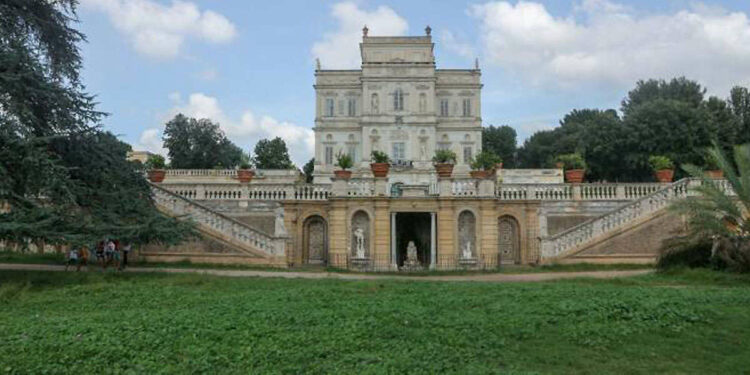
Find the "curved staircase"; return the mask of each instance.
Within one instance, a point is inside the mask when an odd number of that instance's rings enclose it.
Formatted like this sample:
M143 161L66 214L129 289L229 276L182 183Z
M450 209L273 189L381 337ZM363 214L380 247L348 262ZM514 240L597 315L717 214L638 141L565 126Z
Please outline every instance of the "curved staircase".
M204 206L154 184L150 184L153 198L158 209L166 215L180 219L189 219L196 223L196 228L202 235L229 247L241 253L267 259L269 263L283 263L285 259L285 245L287 237L272 235L251 227L246 224Z

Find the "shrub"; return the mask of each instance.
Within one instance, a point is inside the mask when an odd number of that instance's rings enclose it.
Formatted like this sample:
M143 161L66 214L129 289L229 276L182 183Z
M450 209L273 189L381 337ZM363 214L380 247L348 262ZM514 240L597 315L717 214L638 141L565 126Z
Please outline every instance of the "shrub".
M502 160L499 156L492 152L488 151L483 151L478 154L473 159L471 163L471 168L474 170L485 170L485 171L494 169L498 163L502 162Z
M692 241L682 237L678 237L672 239L666 240L661 247L659 256L657 262L657 268L664 270L675 267L687 267L691 268L706 267L711 264L711 253L712 243L710 240Z
M674 169L674 164L672 160L665 156L659 155L651 155L648 160L649 164L654 171L670 169Z
M557 156L556 161L562 163L565 169L569 170L576 169L586 169L586 164L584 158L578 153L573 153L569 154L565 154Z
M381 151L376 150L371 152L371 159L373 163L390 163L390 159L388 155L385 153Z
M336 158L338 166L343 170L347 170L353 166L353 161L350 155L346 153L339 153Z
M434 157L432 159L434 163L445 163L450 164L455 163L456 159L456 154L452 150L444 149L436 150Z
M251 160L249 155L243 153L240 159L240 161L238 167L240 169L252 169L253 167Z
M720 167L716 158L712 153L708 153L705 158L705 169L708 170L720 170Z
M165 159L163 156L156 154L149 156L145 165L147 169L164 169L165 167Z

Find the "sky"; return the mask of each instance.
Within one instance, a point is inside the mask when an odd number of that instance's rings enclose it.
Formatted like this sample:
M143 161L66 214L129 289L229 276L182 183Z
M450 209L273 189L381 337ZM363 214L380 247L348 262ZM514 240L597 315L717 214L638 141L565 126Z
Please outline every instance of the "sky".
M434 1L420 0L399 1L177 0L80 0L78 29L86 34L88 41L81 46L84 60L83 79L88 91L96 95L100 110L110 113L103 126L137 149L166 154L161 139L164 124L177 113L217 121L231 140L248 152L259 139L280 136L287 142L293 161L301 166L312 157L314 146L314 60L319 57L323 69L357 69L360 64L358 46L365 23L373 35L423 35L426 24L431 26L438 68L471 68L478 58L483 80L482 105L483 125L510 125L517 131L520 143L536 131L555 127L566 113L579 108L619 109L621 100L639 79L685 76L703 84L708 94L726 98L732 85L750 86L750 0L699 1L675 0Z

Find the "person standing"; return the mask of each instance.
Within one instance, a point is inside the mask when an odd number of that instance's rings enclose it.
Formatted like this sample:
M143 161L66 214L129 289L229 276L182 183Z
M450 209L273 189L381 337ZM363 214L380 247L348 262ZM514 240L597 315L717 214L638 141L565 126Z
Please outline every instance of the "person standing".
M68 252L67 255L67 260L65 268L65 271L67 271L70 265L77 265L78 261L78 252L77 250L73 245Z
M89 270L88 266L88 262L90 255L89 248L85 245L81 247L80 254L79 253L80 260L77 266L77 271L80 271L81 267L82 266L86 266L86 270L88 271Z
M105 256L104 252L105 242L103 241L99 241L99 242L95 244L95 248L97 261L104 271L105 265Z
M105 261L103 269L106 270L107 266L114 261L115 243L110 239L106 241L105 248Z
M128 263L128 255L133 245L129 242L122 247L122 259L121 268L119 269L123 270L127 267Z

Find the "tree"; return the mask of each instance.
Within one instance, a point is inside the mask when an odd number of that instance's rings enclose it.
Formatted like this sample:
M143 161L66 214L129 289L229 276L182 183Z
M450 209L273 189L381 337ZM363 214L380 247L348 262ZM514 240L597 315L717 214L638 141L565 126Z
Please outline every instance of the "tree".
M737 136L735 140L737 144L744 144L750 142L750 92L747 88L738 86L732 88L730 92L730 96L728 101L728 105L735 117L738 123Z
M242 149L232 143L225 135L218 124L206 119L195 119L178 114L166 124L163 137L164 145L168 150L172 168L191 169L208 169L218 166L229 168L237 167L241 162L243 153Z
M313 179L313 175L315 160L315 158L311 158L303 167L303 172L305 175L305 179L307 183L312 183Z
M735 194L731 195L727 188L706 176L700 167L689 165L683 167L692 176L700 180L700 184L692 189L698 194L675 202L670 207L673 211L687 217L688 231L686 236L673 240L673 245L667 248L663 257L674 256L674 252L691 249L683 244L699 244L708 241L712 242L711 256L715 264L720 263L736 271L750 272L750 144L734 147L734 161L728 159L719 147L711 148L710 153L724 173L728 185Z
M0 121L0 200L7 209L0 212L0 239L13 242L42 241L53 243L90 242L104 235L140 241L179 241L190 229L160 215L150 199L150 190L143 176L126 158L127 145L99 129L99 123L105 114L96 110L92 96L85 92L78 75L82 60L77 45L85 36L70 26L75 20L75 0L6 0L0 4ZM137 202L128 202L134 196Z
M522 168L543 168L550 167L554 164L552 160L556 154L555 150L556 134L553 130L543 130L535 133L524 141L523 145L518 151L518 165Z
M498 126L496 127L490 124L490 126L482 128L482 150L491 152L500 157L503 162L505 168L515 168L516 164L516 139L517 135L515 130L511 127L506 125Z
M271 140L265 139L259 140L254 149L253 162L258 169L295 169L294 165L290 159L286 145L283 139L277 137Z

